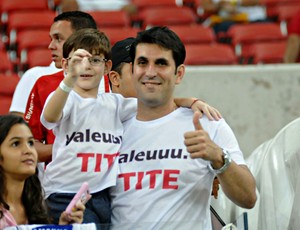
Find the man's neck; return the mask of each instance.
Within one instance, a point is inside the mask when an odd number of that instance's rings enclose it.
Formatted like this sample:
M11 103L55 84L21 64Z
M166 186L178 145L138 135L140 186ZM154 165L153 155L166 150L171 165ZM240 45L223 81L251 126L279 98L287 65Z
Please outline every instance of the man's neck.
M136 119L142 121L149 121L153 120L158 119L167 115L171 113L175 110L177 109L177 107L173 100L170 103L162 105L156 106L149 106L139 101L138 103L137 114Z

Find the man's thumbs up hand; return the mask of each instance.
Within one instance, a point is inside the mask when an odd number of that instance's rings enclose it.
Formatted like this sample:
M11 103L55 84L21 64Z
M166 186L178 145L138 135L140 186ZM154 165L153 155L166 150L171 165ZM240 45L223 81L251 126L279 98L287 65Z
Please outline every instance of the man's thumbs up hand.
M215 153L219 151L220 149L210 138L208 134L203 128L200 122L200 114L199 112L195 112L193 116L193 123L195 130L187 132L184 135L184 143L186 146L187 150L190 154L191 158L201 158L205 160L212 161L215 157Z

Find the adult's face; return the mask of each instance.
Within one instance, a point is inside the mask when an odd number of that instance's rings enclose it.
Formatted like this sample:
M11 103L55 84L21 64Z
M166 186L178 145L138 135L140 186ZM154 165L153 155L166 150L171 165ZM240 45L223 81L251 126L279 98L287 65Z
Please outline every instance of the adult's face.
M181 65L176 69L174 60L172 55L172 51L161 47L155 44L141 43L136 46L136 53L133 68L133 78L135 87L137 91L137 96L140 102L141 102L147 106L154 107L160 106L164 105L168 103L173 103L173 93L175 85L179 84L184 74L184 67L185 66Z
M57 68L62 68L61 61L63 53L63 44L74 31L73 31L71 26L71 22L67 21L57 21L52 24L50 31L50 37L51 41L48 47L51 51L52 55L52 61L54 61Z

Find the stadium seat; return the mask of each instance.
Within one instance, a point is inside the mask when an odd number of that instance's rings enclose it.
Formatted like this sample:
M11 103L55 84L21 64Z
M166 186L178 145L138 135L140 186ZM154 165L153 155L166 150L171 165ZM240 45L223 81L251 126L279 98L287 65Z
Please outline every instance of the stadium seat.
M275 23L252 23L250 24L236 24L230 27L229 31L228 31L226 36L230 38L231 43L234 47L236 56L240 57L238 62L247 64L249 60L251 51L249 49L249 45L259 42L272 42L283 41L287 39L282 33L279 25Z
M93 11L87 12L92 15L96 22L101 31L101 29L107 27L130 27L131 25L130 17L129 16L126 11L120 10L116 11Z
M0 83L1 81L0 88L0 114L7 114L9 111L10 106L14 91L20 79L20 77L16 74L4 75L6 74L0 74Z
M183 4L182 0L162 0L158 1L148 0L132 0L132 4L134 4L135 5L137 9L137 13L133 15L131 15L131 18L132 22L138 24L138 26L141 26L143 15L145 10L151 8L167 8L171 7L171 8L179 6L182 6Z
M230 65L237 64L237 60L233 50L231 46L230 45L222 44L214 43L216 44L202 44L198 45L194 44L189 44L185 46L186 48L186 55L185 64L188 65Z
M11 44L11 48L15 50L17 50L18 56L22 55L22 52L32 49L37 48L47 48L49 44L49 29L40 29L32 30L28 29L30 30L25 30L18 33L17 32L16 42L15 44Z
M49 30L53 22L53 18L55 17L55 12L51 11L28 11L24 12L16 12L12 13L9 15L8 26L7 31L8 29L9 37L9 43L13 45L16 41L17 39L17 35L20 31L36 29L42 29ZM12 60L13 60L17 57L16 56L12 56ZM49 41L49 39L46 40Z
M181 25L196 24L197 20L197 16L191 8L187 7L155 7L151 8L148 8L143 11L141 17L143 28L148 28L152 26L160 26Z
M255 64L268 64L283 63L283 59L285 51L286 45L286 41L278 41L280 42L264 43L257 43L250 46L249 48L251 51L253 56L252 59L253 59L252 63Z
M128 28L107 28L99 29L102 31L107 35L110 40L112 46L118 41L122 40L128 37L136 37L137 33L141 30L139 29L130 27Z
M0 50L0 73L9 73L13 72L13 66L9 58L9 56L7 52L3 50Z
M214 33L212 29L208 27L205 27L199 24L193 24L191 25L181 25L169 26L169 28L175 32L180 38L184 44L194 44L207 43L211 43L216 42L215 34Z
M37 49L33 49L29 50L22 55L20 61L20 63L22 71L25 71L30 68L36 66L49 66L51 62L51 51L47 48L35 48Z

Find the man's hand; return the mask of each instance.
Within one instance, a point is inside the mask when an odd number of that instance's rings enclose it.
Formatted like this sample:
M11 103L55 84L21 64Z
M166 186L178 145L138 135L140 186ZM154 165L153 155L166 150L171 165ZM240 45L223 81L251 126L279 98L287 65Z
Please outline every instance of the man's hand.
M195 112L193 118L193 122L195 130L193 131L186 132L184 135L185 140L184 142L185 146L186 144L187 150L190 154L191 158L202 158L203 160L207 160L212 162L221 160L221 164L222 162L222 152L221 148L214 143L210 138L208 134L202 127L199 120L200 118L200 114L197 110L197 112Z

